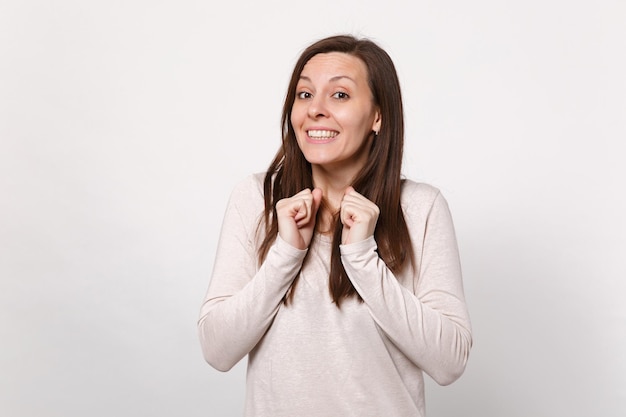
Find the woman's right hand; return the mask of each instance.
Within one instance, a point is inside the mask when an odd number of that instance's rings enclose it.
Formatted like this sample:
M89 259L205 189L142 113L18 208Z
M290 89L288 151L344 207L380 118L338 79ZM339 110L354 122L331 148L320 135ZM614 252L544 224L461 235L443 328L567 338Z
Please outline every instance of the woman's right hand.
M291 197L279 200L276 205L278 228L278 233L283 240L298 249L307 249L313 236L316 221L316 217L322 198L322 190L317 188L312 191L309 189L305 189Z

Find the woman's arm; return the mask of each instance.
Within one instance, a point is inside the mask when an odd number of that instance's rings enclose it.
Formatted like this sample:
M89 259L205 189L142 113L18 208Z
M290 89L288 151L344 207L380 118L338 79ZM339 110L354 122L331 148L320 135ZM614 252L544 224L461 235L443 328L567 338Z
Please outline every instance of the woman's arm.
M275 243L270 249L264 262L257 271L256 233L259 216L263 207L263 198L260 186L253 176L246 181L237 186L231 196L223 222L211 280L206 296L202 305L198 325L199 336L204 357L209 364L220 371L226 371L230 369L255 347L270 325L286 292L299 270L307 250L299 250L286 243L278 235Z
M341 246L342 261L348 276L367 306L376 323L395 345L413 362L440 384L445 385L453 382L463 373L472 343L470 323L464 297L458 249L452 221L446 201L436 192L430 202L430 210L423 215L413 216L409 209L406 218L408 224L413 221L424 223L413 228L413 234L417 229L421 234L411 236L416 258L416 271L409 270L412 275L409 285L403 286L378 256L374 237L358 242ZM422 199L421 204L428 203Z

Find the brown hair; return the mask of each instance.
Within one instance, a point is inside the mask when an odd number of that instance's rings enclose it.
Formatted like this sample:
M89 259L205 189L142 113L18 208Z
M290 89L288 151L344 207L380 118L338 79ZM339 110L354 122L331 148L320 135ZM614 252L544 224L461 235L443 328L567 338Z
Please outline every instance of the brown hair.
M335 52L347 53L362 60L366 64L374 104L379 108L382 120L379 135L373 140L367 163L357 175L352 185L354 189L376 204L381 209L374 236L377 243L379 255L394 273L401 271L408 261L413 262L413 253L409 234L400 203L402 181L401 173L404 133L403 110L400 86L394 64L388 54L372 41L345 35L339 35L319 40L304 50L294 68L288 88L282 112L282 145L267 170L264 182L265 209L264 213L265 237L259 249L259 261L263 262L278 233L275 205L281 199L290 197L306 188L313 188L311 165L300 151L290 119L298 81L305 64L316 54ZM339 246L341 242L342 224L336 215L330 264L329 289L332 298L338 307L344 298L358 296L341 263ZM294 294L291 290L286 301Z

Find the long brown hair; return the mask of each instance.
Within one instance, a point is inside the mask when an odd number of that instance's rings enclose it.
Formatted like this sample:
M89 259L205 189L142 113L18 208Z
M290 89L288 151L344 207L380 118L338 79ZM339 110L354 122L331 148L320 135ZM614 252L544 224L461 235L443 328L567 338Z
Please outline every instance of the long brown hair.
M403 110L400 86L394 64L388 54L372 41L347 35L339 35L319 40L304 50L294 68L288 88L282 112L282 145L267 170L264 182L264 194L265 206L263 220L265 227L265 236L259 249L259 261L263 262L278 233L275 205L279 200L292 196L305 188L313 188L312 167L299 149L291 121L291 110L295 100L297 83L306 63L317 54L335 52L347 53L361 59L367 67L370 87L375 105L379 108L381 116L380 134L373 140L367 163L357 175L352 185L356 190L378 206L380 213L374 235L380 256L393 273L397 273L413 261L413 253L409 233L400 203L402 181L401 173L404 133ZM329 289L331 297L338 307L343 299L356 296L360 299L341 262L339 249L343 225L336 215L335 221L330 264ZM287 300L293 295L294 282Z

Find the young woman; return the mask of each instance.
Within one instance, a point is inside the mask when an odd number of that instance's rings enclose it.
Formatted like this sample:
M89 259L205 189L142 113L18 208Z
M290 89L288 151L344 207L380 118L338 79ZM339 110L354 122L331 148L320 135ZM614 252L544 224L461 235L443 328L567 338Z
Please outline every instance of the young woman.
M451 216L442 194L432 186L401 179L404 128L401 93L394 65L387 53L371 41L342 35L320 40L306 49L295 64L282 114L283 144L265 174L250 176L233 190L224 220L210 285L202 307L198 327L204 358L215 368L225 372L248 354L245 416L333 416L424 416L424 371L440 384L451 384L463 373L472 342L469 318L464 298L458 250Z

